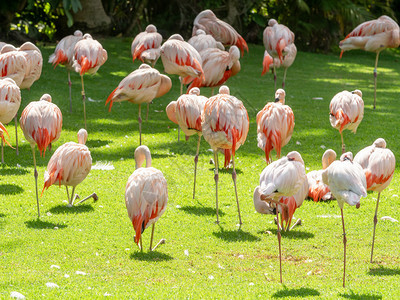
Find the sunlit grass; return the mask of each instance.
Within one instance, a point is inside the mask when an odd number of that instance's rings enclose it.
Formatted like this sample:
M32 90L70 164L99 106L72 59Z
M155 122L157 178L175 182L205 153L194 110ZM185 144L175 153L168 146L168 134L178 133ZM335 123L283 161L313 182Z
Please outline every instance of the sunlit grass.
M220 225L215 225L215 183L210 147L202 138L197 172L196 200L192 199L194 157L197 141L195 137L177 142L177 126L169 121L164 112L166 105L180 96L178 76L171 75L173 87L170 92L150 105L149 120L142 125L143 142L153 151L153 166L163 171L168 183L169 200L168 209L156 224L155 239L166 238L167 242L153 253L140 253L133 241L133 230L125 208L124 192L127 179L134 170L133 152L139 143L138 128L138 106L127 102L114 104L110 113L104 102L121 79L139 66L139 62L131 63L130 39L113 39L101 40L110 57L95 76L84 76L86 95L101 102L86 102L89 138L87 143L94 161L111 162L116 169L108 171L93 170L76 191L82 197L95 191L100 196L97 203L90 202L73 208L66 208L66 192L64 187L51 186L40 199L42 216L37 220L32 153L19 128L20 154L17 158L13 149L5 148L5 164L0 167L0 298L7 299L12 291L18 291L30 299L95 299L110 295L117 299L144 298L210 298L227 299L258 298L391 299L400 298L400 248L399 223L379 220L376 239L375 262L370 265L369 258L376 193L370 193L363 199L359 210L346 206L344 210L348 243L347 288L342 289L342 234L340 212L336 202L316 203L306 200L294 216L303 220L303 225L282 236L284 285L280 284L276 228L272 217L255 214L252 197L265 163L263 151L257 147L255 115L274 95L272 74L261 77L263 46L250 45L250 52L241 58L242 72L228 81L231 93L243 101L250 118L250 130L246 142L237 152L236 161L239 198L244 225L239 229L231 172L221 169L219 185ZM355 153L379 137L385 138L390 149L398 156L400 147L398 136L399 94L398 75L400 71L398 51L384 51L380 56L378 74L377 109L373 110L373 80L372 71L375 54L351 50L339 61L338 53L328 55L299 52L295 62L288 71L286 84L287 102L293 109L295 116L295 127L291 141L282 149L283 155L295 149L301 153L308 170L321 169L321 156L328 147L340 152L340 133L329 124L329 102L335 94L343 90L362 89L365 103L365 115L356 134L345 131L344 138L347 149ZM39 99L42 94L49 92L63 113L63 132L53 149L68 141L76 141L76 133L83 125L83 111L80 76L72 73L73 113L69 113L67 70L45 63L40 80L33 85L30 91L22 91L23 102L18 113L31 101ZM379 216L390 216L399 220L399 170L397 167L392 183L381 195ZM37 157L40 191L43 185L43 175L51 153ZM54 46L41 47L46 62ZM10 141L15 144L14 124L9 124ZM143 233L144 243L148 248L150 229ZM47 282L56 283L60 288L47 288ZM278 69L278 87L281 83L283 71ZM211 89L202 89L204 95L211 96ZM162 72L162 65L160 60L156 66ZM142 106L142 119L146 110Z

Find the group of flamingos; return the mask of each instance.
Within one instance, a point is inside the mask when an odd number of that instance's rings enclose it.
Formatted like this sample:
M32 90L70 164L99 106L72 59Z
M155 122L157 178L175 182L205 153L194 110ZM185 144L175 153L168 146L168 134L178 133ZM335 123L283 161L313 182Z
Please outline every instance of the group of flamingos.
M149 148L141 144L141 104L149 104L152 100L165 94L171 89L171 80L153 67L160 56L166 73L179 75L181 83L181 96L166 107L167 117L182 129L186 136L198 135L198 144L195 158L193 196L195 197L196 172L201 136L206 140L214 151L217 223L219 222L218 207L218 150L225 155L224 167L231 165L239 220L242 225L236 184L235 153L246 140L249 127L249 118L243 103L229 92L229 88L223 83L240 71L239 57L248 48L245 41L232 26L218 19L210 9L199 13L194 22L193 35L187 43L179 34L175 34L162 44L162 38L154 25L147 26L146 30L135 37L131 47L133 60L140 59L144 64L124 78L106 100L110 110L114 102L128 101L139 105L139 136L140 146L135 151L136 169L128 179L125 195L126 206L135 231L135 241L143 250L141 233L152 224L150 250L154 250L163 240L152 249L154 224L166 209L168 196L167 183L161 171L151 167L151 156ZM287 68L293 63L297 52L294 42L295 34L288 28L271 18L264 32L265 53L263 63L263 74L272 67L276 91L275 102L270 102L256 115L258 145L265 153L267 165L260 175L260 184L255 188L253 198L256 211L265 214L276 214L277 232L279 245L280 279L282 283L281 250L281 229L290 230L293 214L307 196L315 201L337 199L342 215L344 254L343 286L345 286L346 242L343 208L345 202L358 208L362 197L366 197L367 190L378 191L378 196L375 213L371 258L372 263L377 213L380 194L389 184L394 174L395 158L383 139L379 138L371 145L361 150L354 158L351 152L346 152L342 134L345 129L355 132L363 117L364 104L360 90L340 92L334 96L330 104L330 120L332 127L338 129L342 138L342 156L336 161L336 153L329 148L322 157L322 170L306 173L303 159L296 150L279 159L282 149L289 141L295 126L293 110L285 102L285 89L276 89L276 68L282 66L285 70L282 86L284 88ZM20 89L28 88L40 77L42 66L42 57L39 49L31 43L26 43L19 48L2 44L0 55L0 121L6 125L14 119L17 127L17 113L21 100ZM69 205L73 205L77 197L74 193L75 187L86 178L91 168L92 161L89 149L84 145L88 135L84 128L78 131L78 143L70 142L60 146L53 154L46 169L43 191L55 183L66 186ZM45 93L39 101L32 102L21 112L20 125L25 137L32 147L38 216L40 217L35 154L36 144L42 156L60 136L62 124L61 110L51 102L51 96ZM62 63L67 69L71 97L71 85L69 72L73 70L81 74L85 129L86 124L83 74L94 74L107 59L107 53L100 44L89 35L76 30L75 34L62 39L48 61L55 66ZM398 47L400 43L399 26L389 17L384 16L361 24L339 43L342 50L361 49L377 53L374 73L375 97L376 93L377 64L380 51L389 47ZM200 95L200 87L219 87L219 93L209 98ZM10 143L5 140L6 128L0 123L3 162L3 142ZM278 160L272 162L270 153L275 148ZM189 85L187 94L183 94L182 85ZM95 192L79 202L92 197L97 200ZM68 186L72 186L72 193L69 197ZM230 46L229 51L225 51L225 46ZM146 168L141 167L146 160Z

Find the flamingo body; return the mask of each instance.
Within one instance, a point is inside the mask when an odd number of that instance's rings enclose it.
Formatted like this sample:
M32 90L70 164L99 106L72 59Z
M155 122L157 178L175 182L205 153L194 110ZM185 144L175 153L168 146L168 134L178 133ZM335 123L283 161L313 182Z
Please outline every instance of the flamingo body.
M151 24L147 26L145 31L138 34L133 41L131 45L131 51L134 62L137 58L143 62L149 63L154 66L160 55L160 49L162 41L162 36L158 33L156 27Z
M20 86L24 79L27 72L28 64L25 55L15 47L7 43L1 50L0 59L0 77L2 78L7 77L13 79L18 86Z
M77 73L79 73L81 76L86 73L91 74L96 73L100 66L104 64L108 57L107 52L97 40L94 40L90 34L85 34L82 39L78 41L75 45L74 50L74 60L73 67Z
M225 50L224 46L219 42L216 41L212 35L208 34L206 34L204 30L198 29L195 34L188 41L188 43L194 47L199 53L203 50L209 48L217 48L221 50Z
M297 49L294 43L288 45L285 49L284 53L286 53L286 54L282 59L282 63L278 58L274 58L269 54L267 50L265 50L264 54L262 75L263 75L268 72L271 67L279 68L281 67L285 69L285 72L293 63L296 57L297 53Z
M53 64L55 68L59 64L63 65L67 67L67 69L72 70L72 66L74 61L74 49L77 42L81 40L83 35L81 31L76 30L73 35L69 35L61 39L57 45L53 54L50 55L48 62Z
M294 43L295 36L293 32L289 28L284 25L280 24L274 19L269 19L268 25L265 29L263 33L263 41L266 51L274 58L278 58L281 63L283 62L283 58L288 52L286 47L293 43Z
M25 75L23 80L20 86L21 89L29 89L35 81L36 81L40 78L42 70L43 60L41 52L35 45L29 42L27 42L20 46L18 51L22 51L25 56L27 62L27 66Z
M10 78L4 78L0 80L0 122L7 124L14 118L17 113L21 103L21 97L20 88L16 85L15 81Z

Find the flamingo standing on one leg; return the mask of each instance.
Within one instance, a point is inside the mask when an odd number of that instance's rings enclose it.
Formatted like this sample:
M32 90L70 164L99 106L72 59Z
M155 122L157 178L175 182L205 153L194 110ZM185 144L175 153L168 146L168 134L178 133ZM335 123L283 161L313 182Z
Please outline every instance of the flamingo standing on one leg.
M2 123L0 121L0 131L1 149L1 161L2 165L4 162L4 155L3 144L5 143L11 147L12 149L12 147L9 142L5 139L4 134L5 132L8 137L9 137L8 133L6 129Z
M152 245L155 223L166 210L168 198L167 181L160 170L151 167L151 154L149 148L144 145L140 145L135 151L135 158L136 168L128 180L125 191L125 202L130 220L131 220L135 233L135 243L139 245L140 240L140 250L143 251L142 240L141 235L146 228L153 224L152 229L149 251L154 251L158 245L165 243L164 238L152 249ZM146 168L141 167L145 159L146 161Z
M256 119L257 125L257 133L258 147L264 150L267 163L271 162L270 151L275 148L277 154L278 159L281 154L281 148L287 144L290 140L292 135L295 123L294 122L294 115L292 109L287 105L285 105L285 91L282 89L278 89L275 94L275 102L268 102L265 106L257 115Z
M138 117L140 137L140 146L142 141L141 134L141 126L142 122L141 115L141 104L150 102L155 98L161 97L171 89L172 84L169 77L160 73L159 71L146 64L142 64L138 69L134 71L124 78L109 96L106 101L106 105L110 102L109 110L110 112L114 102L128 101L139 105L139 117Z
M21 97L20 88L16 84L14 80L10 78L0 79L0 122L7 124L13 120L14 118L15 122L16 142L16 151L17 155L19 154L18 150L17 117L17 113L19 109L21 102Z
M90 172L92 164L92 160L90 152L88 148L85 144L87 139L87 131L84 129L80 129L77 134L78 138L78 143L72 142L65 143L56 150L49 161L44 176L44 186L42 192L42 196L45 189L49 188L53 184L65 185L68 199L68 206L72 207L78 195L74 193L76 186L84 180ZM98 199L96 193L92 193L92 194L78 202L78 204L83 202L92 197L96 202ZM71 198L69 197L68 186L72 186Z
M351 92L343 91L335 95L332 99L330 103L330 122L332 127L339 130L341 135L342 147L342 153L346 152L345 151L345 145L343 141L343 130L346 129L351 130L354 134L356 131L363 118L364 112L364 103L362 97L362 93L359 89Z
M371 52L375 52L376 56L374 72L374 110L376 106L377 69L379 53L386 48L397 48L400 44L400 29L398 25L394 20L387 16L383 15L377 19L365 22L357 26L353 31L348 34L344 40L340 41L339 46L341 49L340 59L342 56L344 51L355 49L360 49Z
M180 95L184 94L183 93L183 82L186 77L191 78L204 78L204 73L202 67L202 60L200 55L196 49L184 40L180 34L174 34L162 45L160 53L165 72L169 74L174 74L178 75L182 77L180 89ZM178 127L178 142L180 138L180 127Z
M308 197L313 199L314 202L318 202L322 200L332 200L333 198L332 194L328 186L322 182L322 173L332 162L336 160L336 153L333 149L329 149L324 152L322 159L322 170L315 170L308 173L307 174L308 185L309 185Z
M244 52L244 48L248 53L248 47L246 42L232 26L225 22L217 18L215 14L211 10L207 9L199 13L195 18L192 32L192 36L196 35L197 30L200 29L213 36L215 40L220 42L226 46L236 45L241 51L242 56Z
M7 77L13 79L18 86L20 86L24 79L27 72L28 64L25 55L15 47L7 43L1 50L0 59L0 78Z
M289 198L282 199L282 197L291 197L297 193L300 189L304 189L305 185L307 184L304 162L300 154L296 151L292 151L287 154L287 156L273 162L265 167L260 176L260 185L255 188L253 196L254 204L257 211L263 213L276 214L278 227L277 231L277 235L279 247L280 277L280 282L282 283L281 235L279 223L279 213L280 211L282 216L288 216L286 220L290 220L296 208L296 202L294 202ZM303 193L304 197L305 191L299 193Z
M75 45L74 50L74 60L73 67L75 71L79 73L81 77L82 87L82 94L84 113L84 118L85 130L86 128L86 113L85 102L86 98L84 88L83 75L86 73L91 74L95 74L100 67L104 64L107 59L107 52L97 40L94 40L90 34L85 34L82 39L78 41Z
M366 176L367 186L367 190L375 191L378 192L378 196L377 201L374 218L374 224L371 254L370 262L372 263L374 246L375 234L376 226L378 221L377 217L380 194L390 183L393 177L395 166L395 157L392 151L386 148L386 141L382 138L378 138L372 145L365 148L358 152L354 158L355 162L359 163L364 170Z
M200 96L200 89L196 87L189 90L189 94L185 94L179 97L177 101L172 101L166 108L166 112L169 119L173 122L179 125L182 130L185 134L187 138L192 135L198 134L198 141L196 155L194 160L195 164L194 171L194 176L193 199L195 198L196 174L199 150L202 133L201 118L202 112L203 114L205 103L209 99L203 96Z
M291 59L295 58L297 51L296 47L294 45L295 34L286 26L278 23L275 19L271 19L268 21L268 25L265 29L263 33L263 42L266 50L271 57L279 59L280 64L283 64L284 57L290 53L291 53L291 57L288 62L289 63ZM274 88L276 91L276 66L277 65L273 64L273 69L275 86ZM283 89L284 87L285 78L283 81ZM264 62L264 67L268 63ZM286 76L286 74L286 67L285 72Z
M152 68L154 66L160 56L160 49L162 41L162 36L157 32L157 28L152 23L146 27L145 31L138 34L133 41L131 45L131 51L134 62L137 58L143 62L151 64Z
M236 200L238 209L239 224L242 224L238 199L236 181L236 175L234 159L235 151L245 142L249 128L249 120L247 112L242 102L235 97L231 95L227 86L221 86L219 90L219 94L209 98L205 105L202 117L202 131L204 138L210 145L214 152L215 169L216 197L216 202L217 224L219 223L218 204L218 149L224 150L225 160L225 168L229 163L232 156L233 167L232 178L234 183Z
M343 287L345 287L346 261L346 247L347 241L343 213L343 206L345 202L353 207L355 204L358 209L360 205L360 197L367 197L366 188L367 188L365 175L361 166L357 163L353 161L353 156L351 152L348 152L341 155L340 161L335 161L327 168L323 171L322 176L323 182L328 185L334 197L336 198L341 211L343 234L344 254Z
M38 173L36 168L35 145L37 145L41 155L45 155L46 148L53 142L57 141L60 135L62 126L62 114L57 105L51 103L52 100L50 94L44 94L39 101L34 101L29 103L22 112L20 120L20 125L26 139L30 144L32 149L34 165L34 172L36 191L36 196L38 213L38 217L40 217L39 202L37 184Z
M73 68L72 68L74 57L74 48L77 42L82 39L83 35L80 30L76 30L73 35L69 35L61 39L57 45L53 54L49 58L48 62L53 64L54 68L59 64L63 65L66 67L68 75L69 96L70 102L70 113L72 113L72 104L71 89L72 83L70 77L70 73Z
M268 51L265 50L264 54L262 76L269 71L270 67L272 67L272 71L274 76L274 83L276 89L276 79L277 81L276 69L282 67L284 68L284 72L282 84L282 87L284 90L285 86L285 82L286 78L287 70L293 63L296 57L297 53L297 49L294 43L291 43L285 48L284 52L286 52L286 54L282 59L282 64L279 59L280 58L273 58L269 55Z
M19 84L20 89L30 89L33 83L39 79L41 75L42 70L43 60L41 52L35 45L29 42L22 44L18 50L24 54L27 61L27 66L26 73L22 82L20 86Z

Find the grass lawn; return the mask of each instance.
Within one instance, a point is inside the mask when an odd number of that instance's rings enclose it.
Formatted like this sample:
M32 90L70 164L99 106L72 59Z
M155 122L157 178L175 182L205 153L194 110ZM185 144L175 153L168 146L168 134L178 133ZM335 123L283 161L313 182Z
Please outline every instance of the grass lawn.
M87 101L88 143L94 164L98 161L111 162L116 169L107 171L93 170L76 191L82 197L96 191L100 200L67 209L65 187L51 186L40 199L41 218L37 220L32 152L19 127L20 155L16 157L14 149L5 148L5 163L0 168L0 298L7 299L13 291L21 292L28 299L77 299L102 298L108 295L116 299L141 298L215 298L223 299L268 298L389 299L400 298L400 223L379 219L387 215L400 221L399 196L399 171L397 167L391 184L381 195L373 264L369 261L376 193L370 193L362 199L360 209L346 205L344 210L347 238L347 286L342 289L343 251L340 211L336 202L316 203L306 199L294 216L302 219L303 225L282 235L283 285L279 281L278 245L273 217L256 213L253 204L253 190L258 185L260 173L266 165L263 151L257 147L255 115L274 95L272 74L260 77L264 48L260 45L250 45L250 52L241 59L242 71L228 82L231 93L244 102L250 119L250 128L246 143L237 151L235 162L243 224L239 230L231 170L221 170L219 183L220 225L215 224L215 187L209 145L202 139L199 158L196 192L196 199L192 200L193 162L197 141L195 137L177 142L177 126L168 120L164 110L167 104L179 97L179 82L177 76L170 76L173 83L171 91L150 106L149 120L142 125L142 141L152 150L153 166L163 172L168 182L169 202L165 213L156 224L155 241L165 237L166 243L152 253L140 252L133 240L134 233L125 208L124 193L127 179L134 170L134 150L139 145L138 106L128 103L115 104L109 113L104 101L121 79L139 66L139 62L131 63L130 40L114 38L100 41L108 52L108 59L95 76L84 76L86 95L94 101ZM340 61L338 53L326 55L299 52L293 65L288 71L286 86L286 102L294 111L296 124L290 143L282 149L283 155L295 149L300 152L309 171L321 168L321 156L328 147L341 152L340 133L329 124L329 103L334 95L343 90L362 89L365 106L364 118L355 135L345 130L344 140L348 150L356 153L379 137L383 137L394 154L399 158L400 72L400 51L384 51L380 56L378 73L377 109L373 110L373 69L375 54L350 50ZM63 130L53 149L69 141L76 141L76 133L83 125L83 109L79 76L72 73L73 113L69 113L67 73L62 67L53 68L47 61L55 45L41 45L44 63L41 79L29 91L23 90L19 117L24 107L31 101L37 101L43 93L49 93L63 113ZM43 174L51 155L47 152L45 157L37 156L40 191L43 186ZM15 145L14 124L9 124L10 141ZM143 235L144 245L148 246L151 230L147 229ZM204 88L201 93L210 97L211 89ZM278 86L282 80L283 70L278 71ZM58 288L47 287L45 283L56 283ZM155 66L163 70L161 60Z

